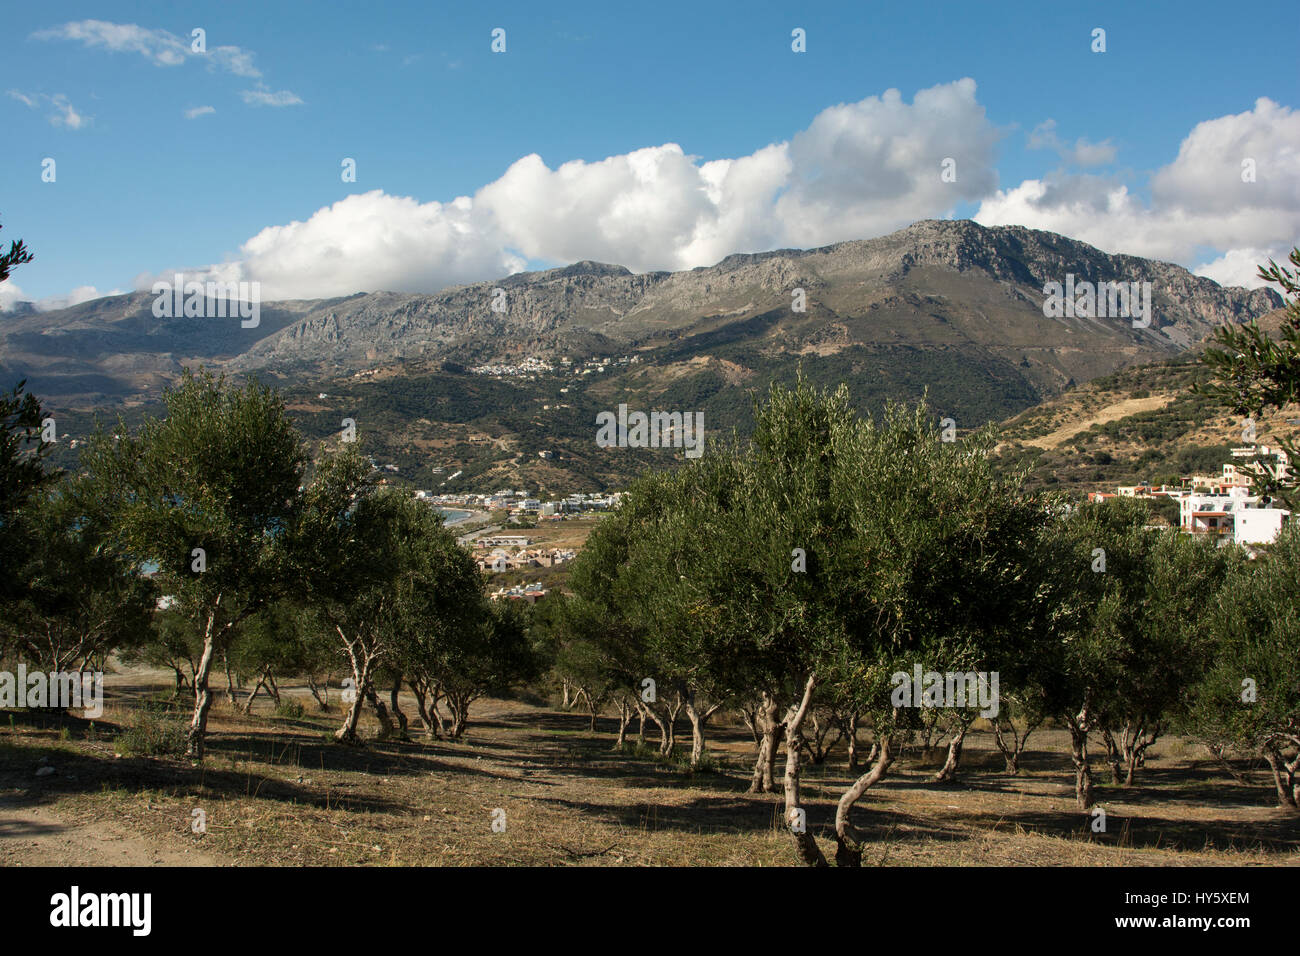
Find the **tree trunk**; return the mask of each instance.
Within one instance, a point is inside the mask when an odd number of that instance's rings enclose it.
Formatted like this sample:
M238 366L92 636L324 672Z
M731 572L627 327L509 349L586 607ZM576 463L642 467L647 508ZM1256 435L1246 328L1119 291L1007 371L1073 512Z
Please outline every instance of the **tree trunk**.
M664 705L664 713L661 717L654 707L647 705L647 710L652 720L660 730L660 739L659 752L661 756L671 758L675 752L676 747L675 730L676 720L682 708L682 701L679 693L675 698L673 705Z
M1288 763L1277 746L1269 743L1263 750L1264 756L1270 767L1274 779L1279 809L1300 809L1300 781L1297 781L1297 770L1300 766L1300 753L1295 760Z
M845 735L847 743L848 768L852 770L858 768L858 741L857 737L858 723L858 714L854 712L847 715L845 719Z
M434 726L428 708L428 699L424 685L419 680L410 680L409 685L416 700L417 713L420 718L425 731L426 738L431 740L435 738Z
M803 744L802 729L816 683L816 675L812 674L807 680L802 698L798 706L789 708L785 722L786 751L787 755L784 782L786 825L791 829L800 861L807 865L823 867L828 864L812 833L808 830L805 812L800 804L800 756Z
M359 744L357 733L360 712L365 700L365 693L370 681L370 663L368 659L358 660L349 647L353 674L354 694L351 701L345 701L348 707L343 723L334 735L338 742L349 744Z
M376 739L381 741L391 738L394 734L394 726L386 706L378 696L373 686L373 681L368 681L367 684L365 697L375 711L379 726L379 730Z
M860 867L862 854L861 836L851 822L851 809L865 792L885 775L894 759L890 738L885 738L875 750L878 754L870 770L858 778L850 788L845 791L838 803L836 814L836 835L837 841L836 860L837 866Z
M409 740L408 727L408 720L405 714L401 709L399 699L403 676L400 671L396 673L390 693L390 709L397 722L397 735L400 739Z
M618 733L614 750L619 752L623 751L626 745L626 731L631 722L633 712L633 708L624 695L620 694L617 699L619 713L618 722Z
M950 782L956 780L965 737L974 718L959 717L959 727L949 744L946 760L944 764L931 780L935 783Z
M452 722L449 735L452 740L460 740L463 736L468 724L469 707L472 699L469 694L447 693L447 699L452 716Z
M324 691L325 696L322 697L321 688L314 680L314 676L310 674L307 677L308 689L318 704L320 711L328 711L329 707L327 698L328 692L328 686L325 684Z
M240 708L245 715L251 714L251 707L257 694L262 688L264 684L264 679L260 678L248 695Z
M1093 805L1093 783L1088 751L1087 705L1076 715L1070 715L1065 719L1071 736L1071 757L1075 768L1076 800L1080 809L1087 810Z
M433 719L436 730L436 734L440 737L446 737L448 730L444 719L439 708L439 701L443 697L441 685L435 685L430 692L430 697L429 714Z
M228 654L223 654L223 663L225 674L227 680L226 691L226 695L227 701L232 710L236 707L237 702L236 685L232 675L231 669L228 658Z
M265 679L267 683L267 688L272 698L274 705L278 708L281 704L281 697L277 682L275 681L274 674L268 669L265 673Z
M756 750L761 746L761 732L759 728L758 708L753 706L743 706L739 708L742 719L745 725L751 734Z
M207 717L212 701L209 685L209 678L215 652L216 638L214 631L216 614L220 601L220 596L208 615L204 635L203 651L194 677L195 707L187 737L187 755L194 759L203 759Z
M705 729L709 718L718 708L717 704L700 713L695 706L695 696L692 692L686 696L685 709L692 728L692 748L690 760L690 766L693 770L699 767L704 756L705 750Z
M1111 781L1113 785L1120 786L1124 778L1123 761L1121 748L1108 728L1103 728L1102 735L1107 754L1106 760L1111 772Z
M1040 726L1041 718L1031 721L1026 720L1026 728L1022 736L1016 729L1013 720L999 716L990 721L993 727L996 744L1004 759L1006 773L1017 776L1020 771L1020 761L1030 734ZM1006 739L1008 733L1012 739L1009 745Z
M778 739L782 726L778 719L779 705L774 697L764 692L757 710L756 718L760 728L761 737L754 771L748 793L776 793L775 776L775 765L777 757Z

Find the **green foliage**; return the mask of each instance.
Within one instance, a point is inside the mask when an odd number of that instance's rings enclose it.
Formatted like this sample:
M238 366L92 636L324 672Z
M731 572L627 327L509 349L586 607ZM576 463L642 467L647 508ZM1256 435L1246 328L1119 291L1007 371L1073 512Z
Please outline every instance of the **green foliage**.
M290 697L286 697L275 707L274 714L275 717L299 720L304 718L306 714L306 709L302 703L298 699Z
M111 434L97 432L83 461L106 490L101 500L111 501L117 526L139 560L151 560L159 566L159 579L183 612L220 632L247 616L287 586L286 557L277 544L294 517L305 460L301 442L285 414L281 397L252 380L239 389L205 371L195 375L187 370L180 385L165 394L166 418L147 418L134 436L121 425ZM197 572L195 549L202 549L204 568Z
M1293 522L1263 556L1235 567L1232 582L1213 606L1212 629L1218 645L1202 680L1194 684L1192 729L1206 741L1248 754L1272 751L1292 759L1300 752L1300 652L1300 527ZM1244 700L1244 684L1248 679L1255 686L1254 700Z
M68 478L50 493L38 496L29 505L23 523L30 537L27 560L19 563L14 578L23 582L23 588L0 623L0 633L31 660L50 670L77 669L112 652L138 645L146 639L156 598L151 581L141 576L130 552L122 547L91 492L95 478L84 474Z
M1285 317L1277 340L1266 334L1254 320L1245 325L1226 325L1215 330L1215 341L1218 347L1206 349L1202 360L1216 374L1215 382L1202 388L1203 393L1239 414L1261 419L1272 410L1282 408L1300 401L1300 271L1293 271L1270 260L1269 267L1259 267L1259 277L1282 288L1286 301ZM1294 496L1294 481L1283 484L1261 475L1256 490L1262 494L1276 494L1290 503ZM1294 462L1300 455L1294 442L1279 442ZM1290 262L1300 270L1300 246L1290 253Z
M46 458L50 445L41 441L40 430L45 414L35 396L25 390L24 380L15 385L9 394L0 393L0 568L13 568L29 558L35 538L26 525L25 507L58 476L47 467ZM0 577L0 610L11 599L22 592L17 576L3 573Z
M570 577L577 596L572 628L580 643L561 656L569 668L602 669L612 680L634 688L642 677L654 676L660 688L702 693L714 701L766 692L781 700L797 700L811 675L886 725L898 716L889 705L888 676L903 660L975 667L990 660L1011 660L1028 616L1025 564L1044 513L1040 504L1017 493L1015 480L994 476L982 436L964 443L942 441L935 419L923 405L911 411L890 407L880 422L859 419L844 388L828 393L801 382L792 391L774 385L748 443L714 444L703 458L675 472L646 475L631 486L619 511L594 532ZM800 551L807 566L795 570Z
M0 254L0 283L8 279L14 267L33 261L33 257L22 240L13 240L7 253Z
M115 742L118 749L125 756L178 757L186 753L187 729L183 721L171 716L163 716L145 709L134 712L129 723L119 733Z

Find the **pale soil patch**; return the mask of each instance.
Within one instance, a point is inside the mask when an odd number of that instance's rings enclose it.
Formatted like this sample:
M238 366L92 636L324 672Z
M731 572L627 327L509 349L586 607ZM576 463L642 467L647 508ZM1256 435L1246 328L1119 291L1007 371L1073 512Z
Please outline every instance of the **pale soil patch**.
M1086 417L1063 426L1044 436L1025 441L1024 444L1051 450L1095 424L1103 424L1119 420L1131 415L1154 410L1168 405L1177 396L1169 395L1154 395L1146 398L1128 399L1106 406Z
M155 833L145 834L131 830L107 815L88 821L78 814L78 822L71 822L45 806L16 807L9 799L0 798L0 866L144 866L155 865L178 866L220 866L224 861L195 846L185 846L183 840Z

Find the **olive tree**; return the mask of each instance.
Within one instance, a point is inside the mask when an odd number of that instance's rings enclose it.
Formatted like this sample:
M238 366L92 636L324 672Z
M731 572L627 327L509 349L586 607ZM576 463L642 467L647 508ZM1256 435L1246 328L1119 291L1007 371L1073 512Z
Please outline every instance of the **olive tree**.
M201 759L211 698L209 682L212 664L242 622L290 585L281 539L294 522L306 457L279 394L251 379L240 388L205 370L197 374L186 370L180 383L164 392L165 417L148 417L133 436L120 421L111 434L98 429L83 459L91 472L118 481L118 526L138 560L155 562L162 588L202 633L203 649L194 678L194 710L187 737L187 753Z
M1282 533L1267 553L1254 561L1237 565L1214 607L1212 630L1218 637L1211 664L1201 681L1191 688L1190 729L1219 753L1229 749L1250 756L1262 756L1270 768L1279 807L1300 811L1300 650L1300 526L1293 524Z

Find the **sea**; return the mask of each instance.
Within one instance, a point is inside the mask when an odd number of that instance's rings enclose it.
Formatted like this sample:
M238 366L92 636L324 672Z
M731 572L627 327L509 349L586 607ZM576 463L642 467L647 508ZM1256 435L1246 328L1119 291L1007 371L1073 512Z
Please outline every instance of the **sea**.
M446 525L450 526L464 521L470 517L472 512L458 509L440 508L440 510L444 516Z

